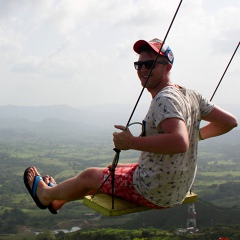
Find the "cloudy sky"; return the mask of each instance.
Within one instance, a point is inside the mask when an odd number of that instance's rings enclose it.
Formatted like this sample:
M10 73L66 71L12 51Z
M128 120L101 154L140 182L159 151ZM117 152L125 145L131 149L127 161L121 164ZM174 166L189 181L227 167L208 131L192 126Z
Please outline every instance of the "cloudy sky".
M137 59L137 55L132 51L132 46L136 40L143 39L149 40L155 37L163 39L179 3L179 0L100 0L0 0L0 57L1 89L0 106L7 105L31 106L65 104L75 107L102 104L115 103L134 104L142 90L132 63ZM177 83L202 92L206 97L210 98L222 75L240 39L240 0L183 0L182 4L166 41L172 49L175 56L175 60L171 75L172 80ZM229 103L240 103L240 50L238 50L214 98L214 102L220 104L225 101ZM145 90L141 100L144 104L150 100L150 95Z

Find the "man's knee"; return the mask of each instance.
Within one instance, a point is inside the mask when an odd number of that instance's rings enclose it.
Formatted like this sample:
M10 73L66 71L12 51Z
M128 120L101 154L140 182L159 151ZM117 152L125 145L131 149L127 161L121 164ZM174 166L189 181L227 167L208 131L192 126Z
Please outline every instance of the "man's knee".
M99 184L103 173L103 168L97 168L91 167L93 168L88 168L86 169L80 174L81 178L85 180L93 183L94 181L94 183Z

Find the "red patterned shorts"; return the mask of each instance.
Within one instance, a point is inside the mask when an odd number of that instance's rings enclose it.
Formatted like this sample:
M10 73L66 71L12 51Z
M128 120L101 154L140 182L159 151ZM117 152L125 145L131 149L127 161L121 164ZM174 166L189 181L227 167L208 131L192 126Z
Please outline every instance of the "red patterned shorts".
M163 208L152 203L140 195L135 189L133 183L133 175L135 170L138 165L139 164L129 164L123 167L116 167L115 172L115 178L114 195L122 198L130 202L134 203L138 205L149 207L150 208L161 209ZM111 194L112 192L111 175L106 182L104 184L101 189L102 192L107 194ZM103 171L103 175L101 179L101 184L108 177L109 173L110 173L108 168L107 168Z

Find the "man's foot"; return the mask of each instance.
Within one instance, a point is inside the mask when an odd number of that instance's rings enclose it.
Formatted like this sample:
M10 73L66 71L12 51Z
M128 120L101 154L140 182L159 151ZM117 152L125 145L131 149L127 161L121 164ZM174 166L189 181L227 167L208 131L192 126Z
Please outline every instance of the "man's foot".
M57 184L53 177L48 175L42 177L44 182L49 186L52 187L57 185Z
M51 187L56 186L57 184L53 177L52 177L48 175L47 175L43 177L43 182L44 180L45 184ZM48 206L48 210L53 214L57 214L58 212L58 210L56 210L53 208L53 204L51 204Z
M42 194L44 190L47 186L44 182L42 178L35 167L30 167L25 170L23 177L25 185L30 194L37 206L41 209L46 209L50 204L42 195L44 194Z

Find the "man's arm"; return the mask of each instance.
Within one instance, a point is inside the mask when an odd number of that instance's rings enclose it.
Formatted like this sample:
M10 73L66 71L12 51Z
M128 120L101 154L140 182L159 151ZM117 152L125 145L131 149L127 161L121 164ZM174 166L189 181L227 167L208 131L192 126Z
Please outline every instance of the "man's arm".
M236 118L233 115L226 111L216 106L215 106L213 110L208 114L207 115L202 117L202 121L203 120L210 122L205 126L201 128L200 132L202 139L205 139L217 136L224 134L228 132L238 125Z
M176 118L170 118L164 120L161 124L162 129L165 133L160 135L154 136L134 137L128 129L125 131L117 133L116 131L113 135L115 137L113 138L116 149L117 148L120 150L126 150L131 149L156 153L163 154L174 154L183 152L187 151L189 145L189 141L188 132L184 121L180 119ZM116 129L124 130L125 127L119 125L115 125Z

